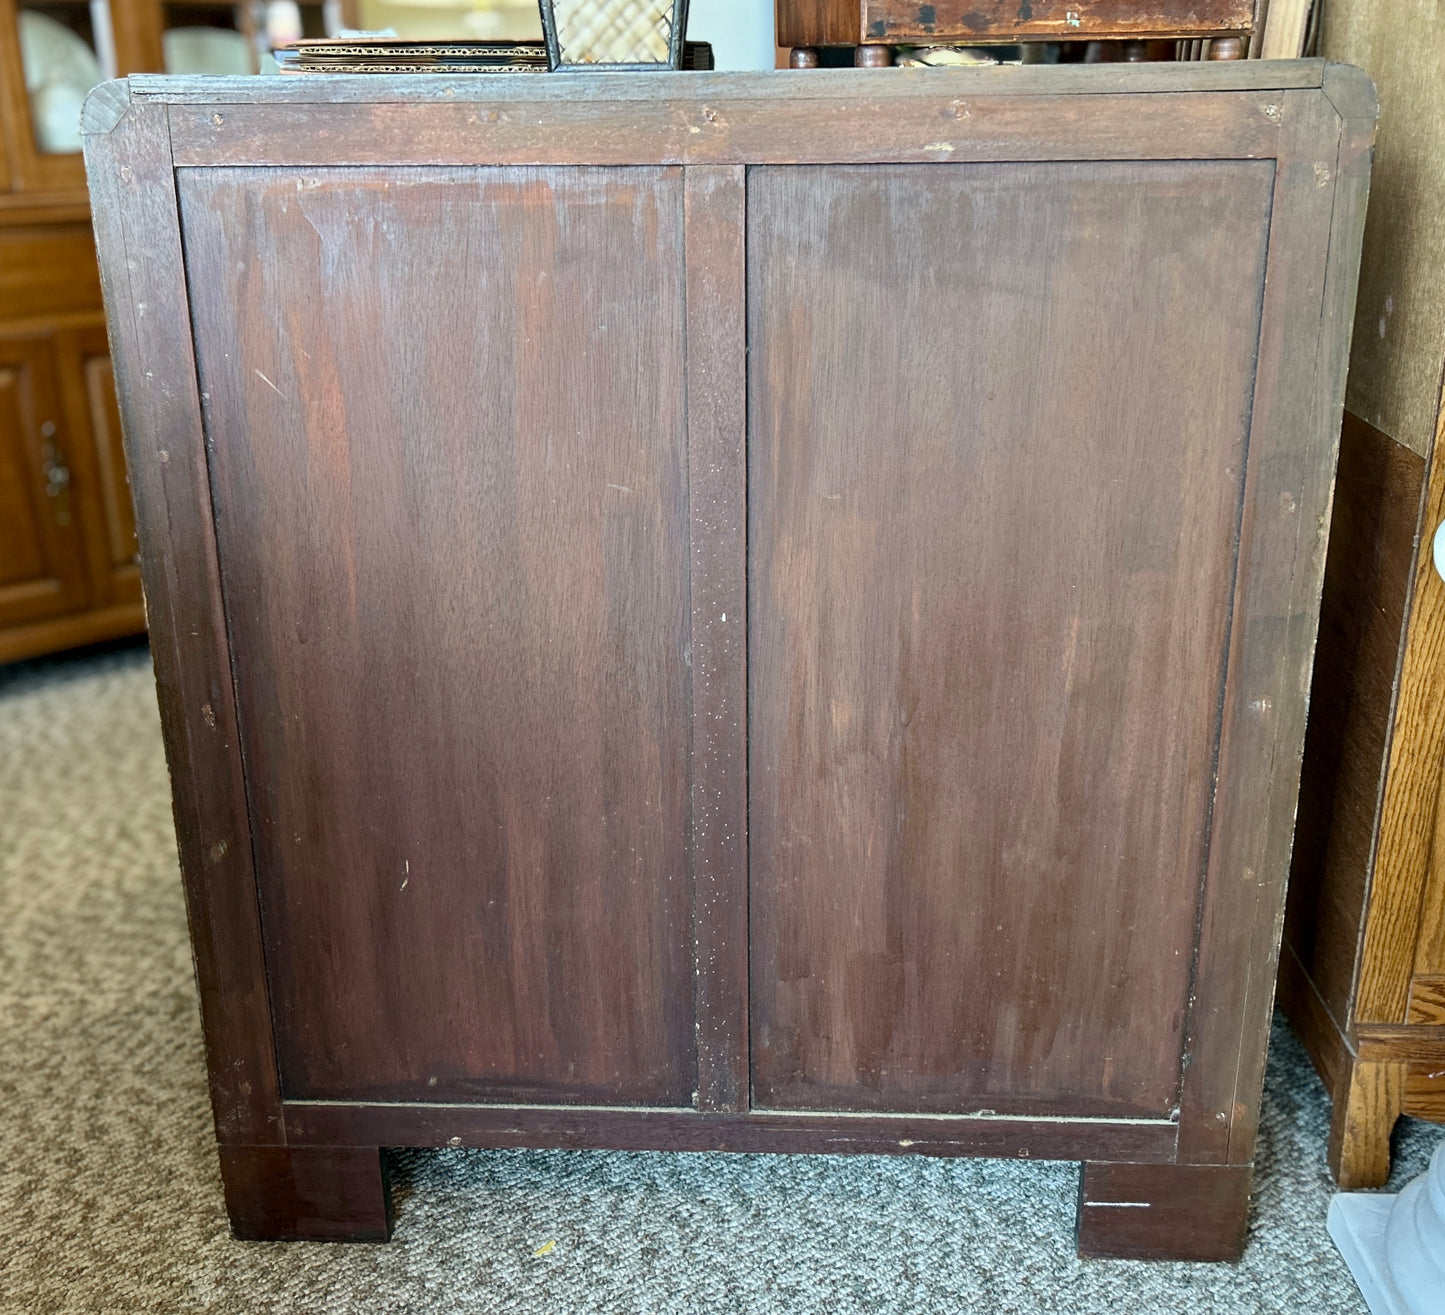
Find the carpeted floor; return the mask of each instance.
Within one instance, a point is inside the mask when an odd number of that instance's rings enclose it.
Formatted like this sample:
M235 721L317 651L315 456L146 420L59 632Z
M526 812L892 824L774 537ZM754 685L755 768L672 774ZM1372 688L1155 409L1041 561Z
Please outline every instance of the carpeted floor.
M166 780L147 652L134 648L0 669L0 1311L21 1312L532 1312L1169 1312L1361 1312L1365 1309L1325 1232L1327 1099L1292 1036L1279 1025L1272 1047L1250 1248L1239 1267L1078 1261L1072 1249L1075 1165L867 1158L514 1152L417 1152L396 1156L397 1236L389 1247L234 1243L223 1218ZM1402 1121L1394 1186L1421 1171L1442 1130Z

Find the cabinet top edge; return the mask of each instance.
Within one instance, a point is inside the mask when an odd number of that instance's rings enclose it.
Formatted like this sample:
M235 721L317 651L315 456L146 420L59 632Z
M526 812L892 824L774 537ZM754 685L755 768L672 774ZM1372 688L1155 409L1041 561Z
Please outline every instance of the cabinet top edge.
M1206 93L1317 89L1324 85L1324 60L1289 60L1059 66L990 66L961 68L792 70L760 72L572 72L521 76L326 74L287 76L195 76L133 75L124 82L125 98L164 103L277 104L480 102L633 101L766 100L790 101L853 100L864 94L870 101L955 96L1119 95L1133 93Z

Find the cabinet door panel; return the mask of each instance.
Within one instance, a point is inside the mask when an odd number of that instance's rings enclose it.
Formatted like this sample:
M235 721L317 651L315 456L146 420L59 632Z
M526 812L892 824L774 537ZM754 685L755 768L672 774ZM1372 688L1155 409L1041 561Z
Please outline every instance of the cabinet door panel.
M96 327L60 330L56 335L57 361L69 428L74 438L77 459L85 455L77 490L94 598L98 606L140 603L141 593L134 511L126 470L118 405L105 331Z
M87 600L86 577L72 513L64 427L56 392L50 343L33 340L0 340L0 626L20 625L84 608Z
M761 168L750 176L750 873L752 1051L755 1102L761 1106L949 1111L988 1109L1166 1116L1177 1106L1228 637L1272 178L1269 162Z
M568 1101L688 1105L695 1083L689 856L688 620L681 179L678 169L188 170L178 174L187 265L281 1075L294 1097Z

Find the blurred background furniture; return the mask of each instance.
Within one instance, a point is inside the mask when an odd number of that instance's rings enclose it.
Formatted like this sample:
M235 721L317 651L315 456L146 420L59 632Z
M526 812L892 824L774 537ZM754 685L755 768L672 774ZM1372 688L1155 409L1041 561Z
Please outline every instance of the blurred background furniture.
M1445 333L1445 145L1437 127L1445 118L1445 23L1434 0L1332 0L1324 6L1319 37L1324 53L1365 67L1378 83L1382 112L1365 241L1279 987L1281 1000L1335 1101L1329 1164L1343 1189L1380 1186L1389 1174L1391 1129L1401 1112L1445 1122L1445 746L1445 587L1431 562L1431 542L1445 515L1445 464L1438 460Z
M913 0L777 0L777 38L780 46L791 48L794 68L816 67L823 47L854 47L859 66L891 65L895 46L972 45L1023 42L1165 42L1173 58L1175 43L1215 40L1214 58L1242 58L1256 26L1257 0L1039 0L1021 6L1014 0L947 0L923 6ZM1159 53L1134 51L1134 57L1159 58Z
M349 19L338 0L230 5L187 0L0 0L0 662L140 632L144 624L132 509L121 445L80 149L79 107L91 85L107 76L138 71L253 71L262 67L267 44L322 32Z

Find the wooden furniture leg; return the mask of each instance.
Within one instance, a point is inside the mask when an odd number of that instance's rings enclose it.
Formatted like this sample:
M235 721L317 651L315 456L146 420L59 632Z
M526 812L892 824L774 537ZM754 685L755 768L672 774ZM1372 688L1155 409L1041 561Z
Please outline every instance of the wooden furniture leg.
M385 1158L377 1148L331 1147L219 1147L226 1203L233 1236L241 1240L388 1241L391 1233L391 1208Z
M820 67L820 54L817 48L809 47L794 47L790 54L790 67L794 69L815 69Z
M1329 1169L1342 1191L1382 1187L1389 1177L1391 1132L1401 1113L1407 1064L1397 1061L1350 1061L1342 1067L1333 1096L1333 1110L1328 1152Z
M1081 1178L1077 1236L1078 1255L1087 1258L1144 1259L1199 1261L1235 1261L1243 1252L1247 1224L1251 1174L1248 1166L1101 1163L1085 1161Z

